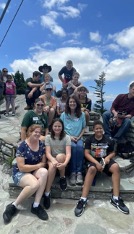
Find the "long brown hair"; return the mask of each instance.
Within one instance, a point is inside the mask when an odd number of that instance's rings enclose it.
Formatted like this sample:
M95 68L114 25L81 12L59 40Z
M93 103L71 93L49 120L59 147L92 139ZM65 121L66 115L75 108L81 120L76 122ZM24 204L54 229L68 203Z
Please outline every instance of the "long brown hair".
M70 99L74 99L76 103L76 107L75 112L76 117L78 117L78 119L81 115L82 114L80 101L79 100L77 96L73 95L69 97L68 97L65 108L65 113L67 114L71 114L71 110L69 106L69 101Z

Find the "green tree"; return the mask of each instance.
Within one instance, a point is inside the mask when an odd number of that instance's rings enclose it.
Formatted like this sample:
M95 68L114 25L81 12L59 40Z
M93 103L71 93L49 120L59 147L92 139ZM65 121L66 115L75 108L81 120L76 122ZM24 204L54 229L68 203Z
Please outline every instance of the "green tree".
M26 81L25 81L23 73L20 73L18 70L13 77L14 77L14 81L16 85L16 88L17 94L25 94L26 85Z
M104 90L105 80L105 75L106 75L103 71L100 76L99 74L99 79L96 79L94 80L96 84L96 86L97 87L89 86L95 90L94 94L96 95L98 99L94 105L94 111L98 112L98 113L102 114L107 110L104 107L104 103L105 101L104 96L105 92L102 90Z

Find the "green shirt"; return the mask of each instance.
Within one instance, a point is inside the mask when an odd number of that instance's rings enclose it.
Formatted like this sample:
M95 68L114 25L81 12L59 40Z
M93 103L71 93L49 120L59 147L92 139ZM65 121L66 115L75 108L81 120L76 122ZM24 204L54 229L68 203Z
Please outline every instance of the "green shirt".
M21 127L25 127L29 128L30 126L34 124L38 124L41 125L42 129L42 133L44 136L45 132L45 129L48 128L48 123L47 116L44 112L40 115L36 114L33 110L29 110L24 116L23 121L22 119Z

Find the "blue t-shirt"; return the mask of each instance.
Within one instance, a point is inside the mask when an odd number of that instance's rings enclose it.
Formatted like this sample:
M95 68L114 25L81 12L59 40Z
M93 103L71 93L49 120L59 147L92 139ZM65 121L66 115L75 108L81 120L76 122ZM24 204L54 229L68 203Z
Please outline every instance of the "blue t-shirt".
M41 162L44 154L45 154L45 146L43 142L39 141L39 147L38 151L32 151L28 145L25 141L23 141L18 148L16 153L16 157L23 157L25 161L25 164L34 165L35 165ZM13 165L13 177L18 171L19 173L19 167L18 169L17 163Z
M64 128L67 135L68 133L68 135L77 137L79 136L81 132L86 126L85 114L82 112L81 116L79 118L77 117L71 117L71 115L69 114L65 114L67 113L63 112L60 117L64 124Z

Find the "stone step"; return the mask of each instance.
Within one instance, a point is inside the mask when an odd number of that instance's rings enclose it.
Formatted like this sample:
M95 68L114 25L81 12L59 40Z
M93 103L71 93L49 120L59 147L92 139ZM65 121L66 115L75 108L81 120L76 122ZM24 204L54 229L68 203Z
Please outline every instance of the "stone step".
M129 201L133 201L134 199L134 164L127 160L122 159L118 157L115 159L119 164L121 172L120 191L122 198ZM101 199L110 199L112 192L112 187L111 178L107 176L103 173L99 173L95 182L95 186L91 186L91 189L88 197L90 198ZM70 186L69 182L69 178L67 178L67 184L68 182L67 190L63 192L60 190L59 183L59 177L56 177L52 187L51 193L51 197L54 198L74 199L78 199L81 195L82 190L82 186ZM9 185L9 193L10 197L17 197L21 190L21 188L15 185L14 184L12 178L10 178Z

